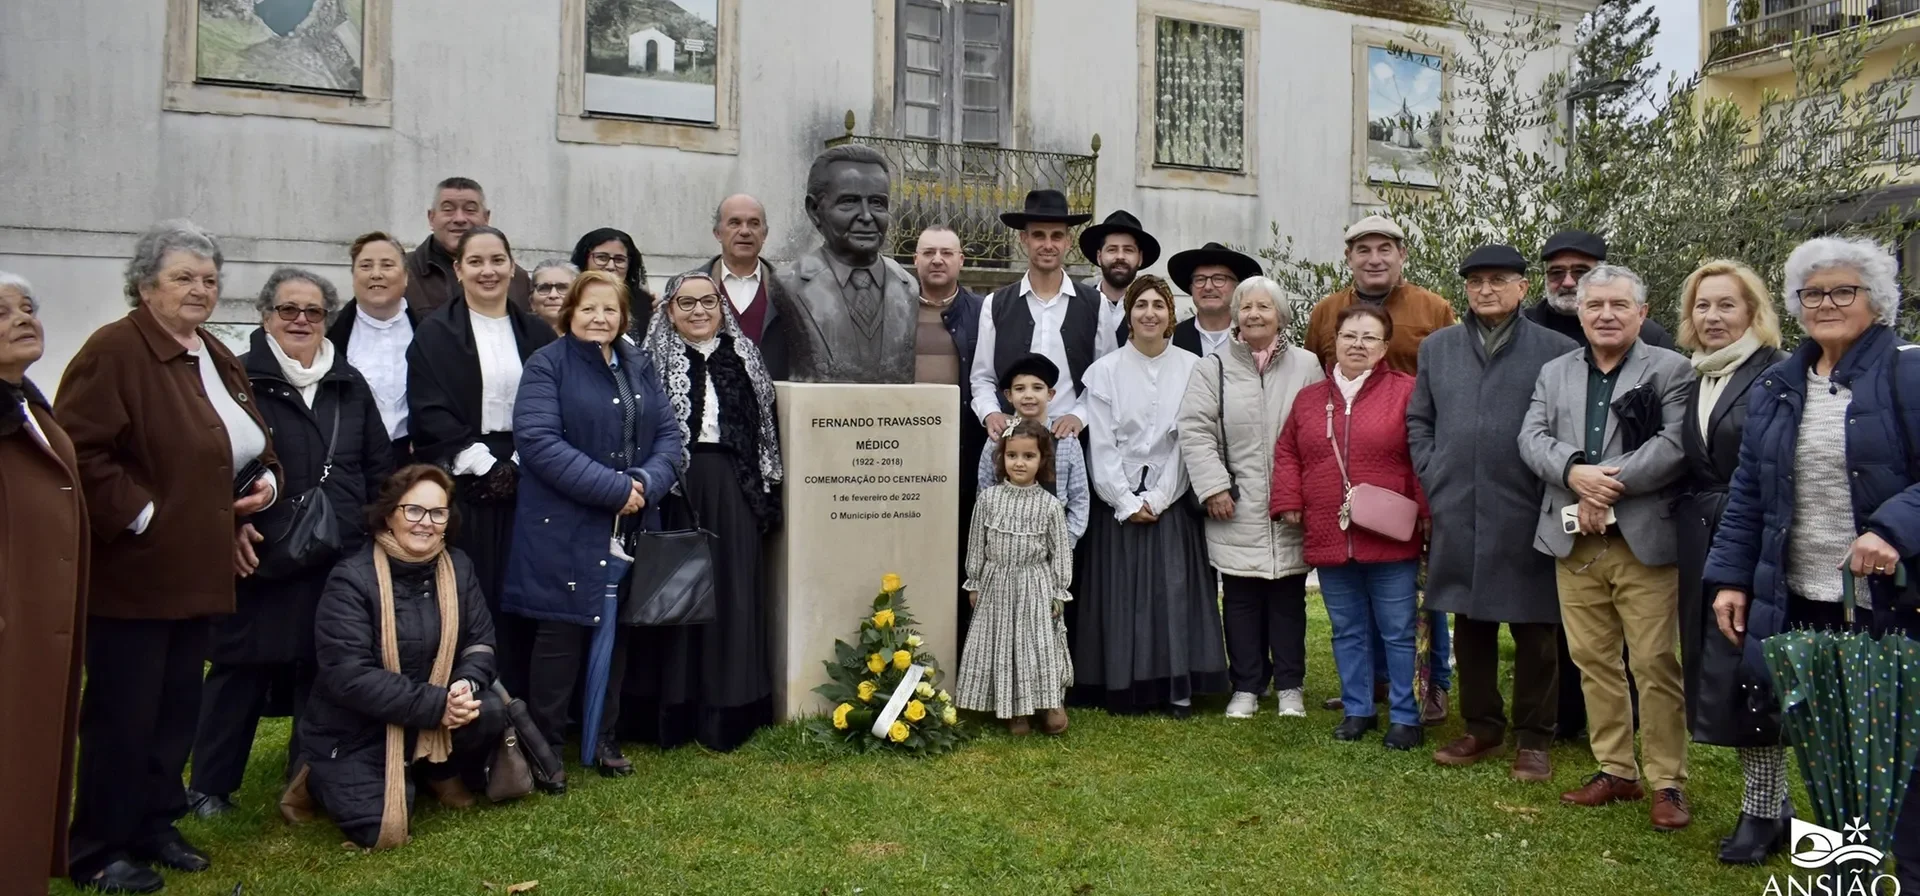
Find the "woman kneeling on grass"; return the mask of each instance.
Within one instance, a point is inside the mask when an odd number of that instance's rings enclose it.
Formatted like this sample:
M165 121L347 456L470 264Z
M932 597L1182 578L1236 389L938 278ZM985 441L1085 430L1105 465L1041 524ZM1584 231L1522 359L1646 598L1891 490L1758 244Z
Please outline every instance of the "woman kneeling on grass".
M495 676L494 629L473 565L462 551L446 547L451 520L452 479L437 466L415 465L398 470L383 486L369 514L375 544L340 562L328 579L316 613L316 679L306 713L298 721L302 756L281 808L288 821L306 821L316 809L326 812L351 841L364 848L385 849L407 842L414 773L451 809L474 805L467 785L483 786L484 764L505 725L505 709L491 688Z
M970 527L965 588L976 612L965 643L956 691L957 704L966 710L989 711L1008 721L1010 733L1022 736L1030 731L1029 716L1041 713L1043 731L1057 736L1069 727L1063 699L1073 677L1066 632L1061 615L1072 582L1072 540L1061 503L1041 483L1052 484L1055 443L1051 432L1035 420L1021 420L999 442L999 484L979 494Z

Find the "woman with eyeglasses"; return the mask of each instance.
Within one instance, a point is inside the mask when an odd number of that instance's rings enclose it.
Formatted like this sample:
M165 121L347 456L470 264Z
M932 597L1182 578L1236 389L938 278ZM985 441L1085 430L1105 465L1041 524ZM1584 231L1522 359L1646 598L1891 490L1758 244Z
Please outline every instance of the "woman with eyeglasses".
M1332 628L1332 641L1342 689L1343 721L1332 731L1335 740L1356 741L1378 726L1373 690L1376 665L1371 652L1377 642L1387 655L1389 723L1382 743L1389 750L1409 750L1424 742L1420 705L1414 694L1417 575L1423 540L1418 529L1404 542L1351 522L1351 489L1365 483L1414 500L1422 527L1428 512L1408 447L1407 412L1415 377L1392 369L1386 358L1395 326L1383 308L1357 303L1340 312L1335 322L1335 359L1327 379L1307 385L1296 397L1275 445L1270 513L1305 529L1305 559L1316 569Z
M532 292L531 307L534 314L552 326L557 334L564 337L566 333L564 326L560 323L561 307L566 303L570 287L581 271L573 264L563 259L551 258L541 262L531 271Z
M504 704L492 688L496 675L494 631L472 560L448 542L461 522L451 499L455 481L438 467L418 463L399 470L383 482L366 513L372 541L340 562L328 577L316 613L316 673L311 700L295 731L300 752L289 787L280 802L282 814L295 821L325 813L355 846L382 850L407 843L417 780L445 807L457 810L474 806L473 790L485 788L488 766L506 724Z
M1790 254L1785 267L1786 306L1808 335L1785 360L1765 370L1753 392L1725 507L1701 578L1721 637L1742 650L1747 671L1766 681L1759 642L1789 628L1848 626L1842 607L1843 575L1854 576L1861 610L1856 625L1916 632L1913 591L1896 588L1895 576L1902 564L1911 578L1920 567L1920 372L1920 354L1893 330L1900 304L1897 258L1885 248L1863 238L1820 237L1803 243ZM1893 841L1901 882L1920 886L1920 792L1911 787ZM1786 797L1783 784L1773 794Z
M556 750L564 742L568 708L595 630L601 625L610 537L659 527L660 504L677 480L682 455L679 435L652 359L625 338L628 296L624 284L606 271L587 271L572 284L558 317L567 334L528 359L515 406L514 436L524 473L502 607L507 613L533 620L535 627L526 697L533 720ZM591 763L606 777L633 773L615 740L623 675L628 659L628 631L617 629L607 683L608 693Z
M630 300L630 326L628 334L636 343L642 342L648 332L657 300L647 287L647 275L643 259L633 238L624 231L611 228L600 228L583 235L576 244L570 260L579 271L600 270L611 274L625 282Z
M743 334L717 282L705 272L689 272L670 280L662 313L654 321L645 345L658 366L677 429L680 462L685 471L670 493L660 495L666 527L673 529L701 528L712 534L717 619L708 624L646 630L648 664L635 663L634 691L647 711L636 730L667 748L694 741L718 752L735 749L772 720L773 674L767 612L767 537L781 524L780 483L784 477L777 428L774 387L755 344Z
M512 694L523 692L532 631L519 617L500 617L499 604L512 539L519 472L513 434L515 403L526 360L556 337L546 322L509 304L509 293L515 269L506 235L493 227L479 226L464 232L455 248L462 293L423 321L408 352L410 422L416 459L443 467L453 474L461 523L456 543L471 559L497 629L500 654L499 675Z
M203 818L226 813L241 783L261 716L292 715L298 721L312 682L314 609L333 563L358 548L367 536L361 509L370 502L393 467L387 430L369 385L324 336L325 318L341 306L334 286L323 277L299 268L281 268L269 276L256 301L263 323L251 336L251 350L241 358L284 472L281 487L288 497L241 526L242 540L236 545L236 611L216 621L193 751L189 806ZM341 554L308 557L298 564L284 549L298 497L321 488L332 506L342 539ZM289 743L289 756L298 755L297 739Z

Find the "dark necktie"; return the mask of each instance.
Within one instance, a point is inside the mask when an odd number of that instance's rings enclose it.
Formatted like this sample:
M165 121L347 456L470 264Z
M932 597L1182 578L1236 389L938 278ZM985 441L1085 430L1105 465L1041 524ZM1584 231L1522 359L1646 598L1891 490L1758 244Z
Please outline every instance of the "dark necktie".
M849 305L852 322L867 340L877 339L882 316L882 291L867 268L856 268L851 273L849 281L850 288Z

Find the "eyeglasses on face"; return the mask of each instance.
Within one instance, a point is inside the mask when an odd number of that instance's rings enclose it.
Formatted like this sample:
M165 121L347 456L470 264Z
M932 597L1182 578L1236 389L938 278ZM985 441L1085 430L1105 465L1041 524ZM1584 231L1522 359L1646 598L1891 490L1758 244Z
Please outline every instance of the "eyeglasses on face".
M1359 334L1351 332L1341 332L1335 337L1340 344L1357 345L1370 349L1386 342L1384 337L1368 334Z
M720 306L719 298L716 293L703 296L677 296L673 301L676 308L683 312L691 312L697 308L702 310L711 311L717 310Z
M1593 271L1589 266L1580 265L1568 267L1559 266L1549 267L1546 271L1546 277L1551 282L1557 282L1569 279L1577 281Z
M1230 288L1238 284L1240 279L1230 274L1214 274L1212 275L1199 275L1192 278L1191 282L1192 286L1197 287L1205 285L1210 285L1222 288Z
M606 268L624 268L628 266L630 260L625 254L618 255L601 252L590 254L590 260L596 265Z
M309 306L303 307L290 304L274 306L273 310L281 320L290 322L295 321L304 316L310 321L318 323L324 320L326 315L325 309L317 306Z
M1516 275L1509 274L1495 277L1470 277L1465 280L1466 289L1470 291L1478 291L1501 288L1524 279Z
M1815 309L1829 300L1836 309L1852 306L1860 294L1868 291L1866 287L1856 286L1840 286L1825 290L1812 288L1801 288L1797 293L1801 306L1805 309Z
M445 525L450 517L450 508L446 507L428 508L424 506L415 504L402 504L398 507L406 521L418 523L424 519L429 520L435 525Z
M532 288L535 293L546 294L564 294L570 286L566 283L541 283L536 285Z

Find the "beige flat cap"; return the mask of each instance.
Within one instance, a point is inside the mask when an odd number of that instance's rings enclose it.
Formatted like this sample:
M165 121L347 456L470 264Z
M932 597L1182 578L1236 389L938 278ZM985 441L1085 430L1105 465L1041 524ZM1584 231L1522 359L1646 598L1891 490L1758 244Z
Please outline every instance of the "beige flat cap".
M1350 226L1345 233L1345 242L1350 243L1363 236L1372 235L1384 235L1403 242L1407 238L1404 230L1390 218L1380 215L1371 215Z

